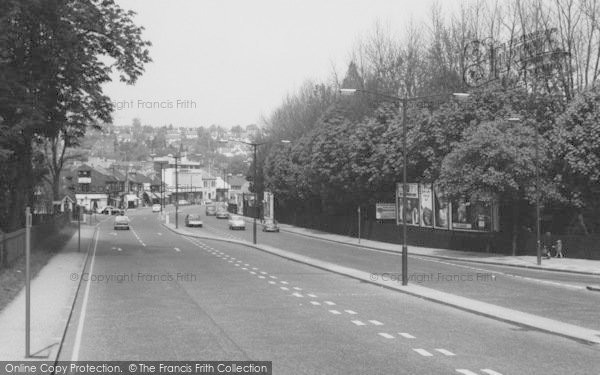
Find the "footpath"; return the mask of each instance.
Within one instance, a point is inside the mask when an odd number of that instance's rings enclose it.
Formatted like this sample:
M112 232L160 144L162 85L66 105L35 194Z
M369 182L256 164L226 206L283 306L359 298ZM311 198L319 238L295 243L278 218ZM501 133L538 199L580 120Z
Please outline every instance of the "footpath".
M262 244L254 245L249 242L224 238L196 231L188 231L184 228L176 229L173 223L163 223L165 227L176 233L192 237L218 240L247 246L305 264L366 282L384 287L487 317L521 326L528 327L590 344L600 344L600 331L595 330L500 306L440 291L414 284L403 286L392 280L384 281L380 279L373 281L367 272L323 261ZM537 266L535 256L512 257L494 254L484 254L409 246L409 254L456 260L521 267L539 268L547 270L578 273L592 275L600 275L600 261L563 258L543 261L541 266ZM361 240L359 244L357 239L288 225L280 224L280 230L330 241L385 251L401 252L400 245L366 240Z
M81 224L81 252L78 251L78 231L73 235L60 252L53 256L49 261L31 281L30 350L31 357L27 358L25 351L25 325L26 295L24 286L19 293L0 313L0 361L38 360L43 361L55 361L66 329L79 284L80 277L86 258L87 250L92 244L96 226Z

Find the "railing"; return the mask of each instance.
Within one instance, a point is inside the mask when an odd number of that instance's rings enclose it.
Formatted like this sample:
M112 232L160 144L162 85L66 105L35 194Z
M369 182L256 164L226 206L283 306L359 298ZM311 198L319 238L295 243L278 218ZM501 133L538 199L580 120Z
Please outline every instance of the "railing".
M25 228L13 232L7 233L0 233L0 268L8 267L25 254ZM49 237L56 234L70 222L70 216L68 212L57 216L34 219L38 224L32 226L31 231L31 244L33 249L39 248Z

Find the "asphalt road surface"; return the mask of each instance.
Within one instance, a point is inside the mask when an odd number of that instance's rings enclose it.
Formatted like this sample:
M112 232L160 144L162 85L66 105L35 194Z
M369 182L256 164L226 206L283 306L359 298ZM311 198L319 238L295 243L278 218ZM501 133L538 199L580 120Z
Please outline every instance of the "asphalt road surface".
M112 227L113 218L101 224L98 239L82 285L59 360L272 360L275 374L600 374L600 348L476 315L311 267L241 245L184 237L167 230L147 208L129 212L132 230L115 232ZM291 252L302 247L307 255L322 254L323 259L366 269L371 267L374 273L393 271L400 257L353 248L284 233L260 235L260 240ZM231 232L225 221L205 217L205 227L196 230L248 239L251 230ZM455 272L463 266L411 258L411 272L420 272L418 265L429 272ZM511 290L490 282L489 292L499 291L500 295L489 297L501 301ZM518 289L534 283L507 277L506 282ZM478 283L437 283L452 291L451 286L479 284ZM459 293L477 293L463 286ZM538 288L555 288L541 283Z

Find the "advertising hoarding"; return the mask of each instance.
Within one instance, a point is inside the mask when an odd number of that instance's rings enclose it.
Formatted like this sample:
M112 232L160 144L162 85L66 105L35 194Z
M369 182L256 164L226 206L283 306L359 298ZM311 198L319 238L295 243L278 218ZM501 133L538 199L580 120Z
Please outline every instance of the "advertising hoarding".
M450 204L448 200L444 196L438 185L434 185L434 209L435 213L434 218L434 224L436 228L445 229L449 229L450 217Z
M426 227L433 227L433 193L432 188L430 184L419 184L419 197L420 207L419 211L420 215L420 225Z
M397 224L401 225L404 221L408 225L419 225L419 191L417 183L407 183L407 189L406 193L407 201L407 206L404 210L403 203L403 183L397 183L396 194L397 220Z
M376 203L376 220L396 220L396 207L395 203Z

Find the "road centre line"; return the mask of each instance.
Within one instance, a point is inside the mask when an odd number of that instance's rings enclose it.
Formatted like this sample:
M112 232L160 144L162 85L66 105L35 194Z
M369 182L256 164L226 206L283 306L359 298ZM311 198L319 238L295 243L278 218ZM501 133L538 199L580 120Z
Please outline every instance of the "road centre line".
M434 355L424 349L413 349L415 348L411 349L416 352L422 356L429 357L433 356Z

